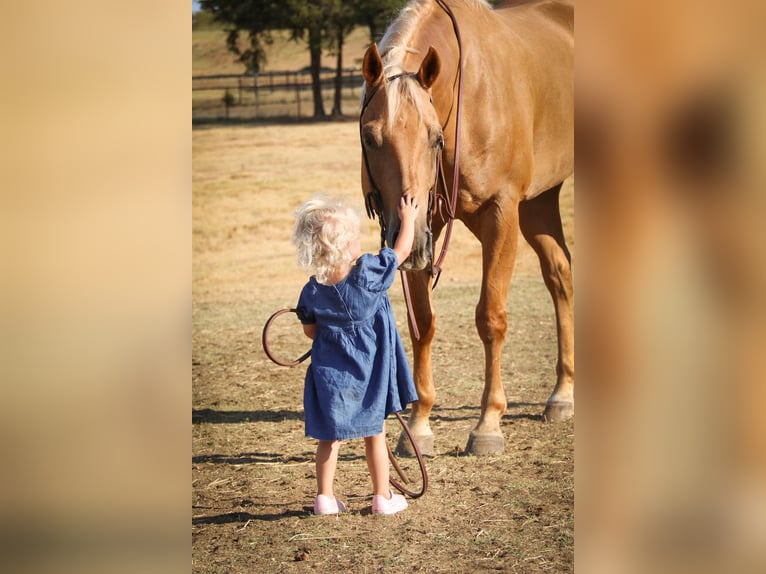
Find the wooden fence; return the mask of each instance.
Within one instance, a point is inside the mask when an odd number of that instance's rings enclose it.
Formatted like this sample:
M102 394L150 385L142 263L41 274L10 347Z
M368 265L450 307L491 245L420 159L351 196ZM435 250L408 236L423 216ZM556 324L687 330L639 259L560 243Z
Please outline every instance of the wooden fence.
M265 72L253 75L212 75L192 77L192 115L194 120L244 119L290 117L295 118L312 117L314 112L311 77L309 70ZM342 93L341 112L347 115L358 113L360 96L363 79L360 69L344 69L342 76ZM335 70L323 69L320 76L325 112L329 114L332 110L335 90Z

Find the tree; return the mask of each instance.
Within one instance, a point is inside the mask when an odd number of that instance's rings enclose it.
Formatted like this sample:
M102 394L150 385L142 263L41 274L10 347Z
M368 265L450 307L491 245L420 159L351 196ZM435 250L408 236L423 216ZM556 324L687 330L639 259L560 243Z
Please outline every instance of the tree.
M336 0L333 5L328 42L329 49L336 52L336 71L334 83L334 94L332 115L336 117L342 115L342 98L343 48L345 39L355 27L357 18L357 2L344 2L341 0Z
M370 35L370 42L378 42L382 37L387 27L393 19L397 12L407 4L407 0L357 0L356 5L357 23L368 27Z
M238 56L238 60L243 63L248 73L258 73L265 62L265 46L272 42L271 31L287 27L285 24L287 15L283 3L258 0L200 0L201 8L213 14L217 21L224 23L227 34L227 46L230 51ZM247 32L250 45L245 50L240 49L239 40L241 32Z
M406 4L407 0L335 0L331 7L330 26L328 40L328 49L336 53L336 70L334 86L334 100L332 116L342 115L342 93L343 47L346 38L358 24L369 27L371 43L378 38L378 31L385 29L396 13L400 9Z
M393 18L397 11L405 5L408 0L335 0L331 5L331 12L327 43L328 49L336 54L336 70L334 86L334 100L332 116L342 115L342 92L343 48L346 37L359 25L367 26L370 31L370 42L376 41Z
M285 5L290 14L290 26L293 38L306 40L309 48L310 58L310 70L312 81L312 94L314 106L314 118L323 118L327 115L324 110L321 88L321 59L323 42L330 29L330 21L334 0L286 0Z
M320 81L322 51L326 48L336 51L336 71L333 115L341 115L342 52L345 39L357 23L369 26L371 41L375 40L396 11L405 4L406 0L286 0L281 2L264 0L200 0L202 9L212 13L216 19L226 25L228 47L245 66L248 72L258 73L265 62L265 46L273 41L271 34L273 30L285 29L290 31L293 39L306 41L309 49L314 117L325 117ZM239 44L240 36L243 32L248 35L249 43L246 49L241 49Z
M292 39L305 39L309 47L314 107L314 117L325 117L321 93L320 79L322 44L328 30L330 6L334 0L287 0L280 3L266 0L200 0L201 7L213 13L217 20L227 25L227 46L246 67L249 72L257 73L265 62L265 46L272 42L271 31L282 29L291 31ZM241 32L247 33L249 40L249 47L243 50L238 46Z

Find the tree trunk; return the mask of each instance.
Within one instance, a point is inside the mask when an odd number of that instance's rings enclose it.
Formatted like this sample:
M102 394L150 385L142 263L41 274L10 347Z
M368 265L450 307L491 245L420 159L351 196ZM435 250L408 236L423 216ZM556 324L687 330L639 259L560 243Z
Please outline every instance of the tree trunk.
M309 43L311 59L311 65L312 89L314 105L314 118L322 118L326 117L323 104L320 78L321 64L321 37L319 32L310 31L309 36Z
M376 22L375 17L370 14L367 18L367 23L370 33L370 38L372 42L379 42L380 38L378 36Z
M332 112L332 116L337 117L342 116L342 90L343 68L343 57L342 59L344 38L342 31L339 31L337 37L337 51L336 68L334 92L334 104Z

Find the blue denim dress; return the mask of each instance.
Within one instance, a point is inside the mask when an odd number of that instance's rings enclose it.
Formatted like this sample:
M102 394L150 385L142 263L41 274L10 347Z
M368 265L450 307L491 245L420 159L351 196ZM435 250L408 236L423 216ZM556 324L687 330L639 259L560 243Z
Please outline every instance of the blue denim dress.
M385 247L377 255L369 254L362 255L344 280L334 285L320 285L313 276L302 290L297 307L300 320L305 324L316 323L316 331L312 346L311 363L305 376L304 401L306 436L322 440L351 439L372 436L382 432L384 419L389 414L401 411L409 403L418 399L405 351L397 329L387 290L394 281L398 265L396 255L392 249Z

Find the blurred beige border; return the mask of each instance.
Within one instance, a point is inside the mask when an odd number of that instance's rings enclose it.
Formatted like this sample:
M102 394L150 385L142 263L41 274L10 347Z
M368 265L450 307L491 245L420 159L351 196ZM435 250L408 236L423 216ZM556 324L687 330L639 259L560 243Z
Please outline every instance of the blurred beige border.
M2 256L2 386L0 446L3 463L0 503L9 552L3 555L11 571L169 571L188 568L189 488L190 323L191 245L190 220L190 139L191 17L189 3L173 0L160 2L46 2L5 6L2 27L3 48L1 213Z
M766 484L764 425L764 205L764 3L720 0L617 2L590 0L577 3L578 309L578 385L576 566L583 572L764 571ZM172 2L47 2L5 7L2 28L3 55L1 195L2 271L2 485L0 492L8 571L168 571L188 568L189 488L190 154L190 13L188 3Z
M576 446L576 566L583 572L757 572L766 569L766 439L763 352L766 347L763 295L766 291L763 178L766 89L763 3L710 0L615 2L591 0L578 3L576 21L576 144L578 180L578 407Z

